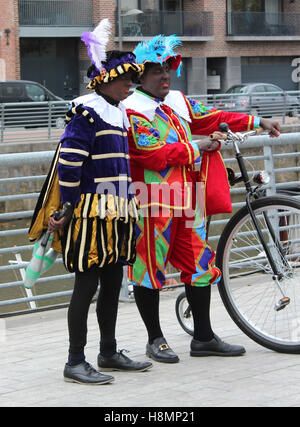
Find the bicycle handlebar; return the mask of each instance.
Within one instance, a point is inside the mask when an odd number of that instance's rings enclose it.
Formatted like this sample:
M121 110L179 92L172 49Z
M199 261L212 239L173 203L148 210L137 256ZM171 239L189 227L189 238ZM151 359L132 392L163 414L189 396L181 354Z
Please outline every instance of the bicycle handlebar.
M221 123L219 126L220 132L222 133L222 137L220 137L220 134L215 132L209 135L210 140L223 140L226 142L232 142L234 141L242 143L246 141L246 139L250 136L258 135L263 132L264 129L261 127L258 128L250 131L244 132L235 132L235 133L230 130L227 123Z

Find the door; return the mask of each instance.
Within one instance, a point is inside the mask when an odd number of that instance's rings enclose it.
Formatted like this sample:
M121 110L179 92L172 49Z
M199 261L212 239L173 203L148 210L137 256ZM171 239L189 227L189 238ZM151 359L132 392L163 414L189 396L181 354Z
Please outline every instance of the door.
M298 90L298 83L292 79L292 74L295 68L292 65L293 57L287 56L289 57L246 57L242 58L241 67L242 75L241 75L243 83L256 82L270 83L278 86L284 90L292 91L294 90Z
M31 38L22 38L20 44L21 68L21 79L38 82L47 88L56 95L69 100L75 97L79 94L79 77L78 54L78 42L76 38L65 38L61 39L49 38L43 38L39 39Z
M267 23L272 26L275 26L275 31L276 29L276 24L277 26L280 22L280 16L279 12L281 12L281 0L265 0L265 4L266 20Z
M168 34L174 34L181 35L183 32L183 18L182 11L183 9L182 4L182 0L161 0L161 9L163 12L163 18L162 33L167 35Z
M227 0L227 12L229 13L228 20L228 35L251 35L264 34L265 20L265 0Z

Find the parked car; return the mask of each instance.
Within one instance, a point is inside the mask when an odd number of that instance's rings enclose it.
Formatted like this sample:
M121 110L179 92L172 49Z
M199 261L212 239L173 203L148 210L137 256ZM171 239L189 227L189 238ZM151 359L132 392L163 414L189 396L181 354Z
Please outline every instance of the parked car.
M0 123L1 121L1 104L12 104L3 106L4 110L2 113L4 117L4 127L48 127L51 123L51 127L64 128L65 114L67 109L68 103L37 82L22 80L9 80L7 81L0 81Z
M244 84L235 85L229 88L225 93L226 97L222 97L218 102L218 108L224 110L240 112L263 116L282 115L297 116L300 112L300 102L298 97L285 92L279 87L273 84L265 83L242 83Z

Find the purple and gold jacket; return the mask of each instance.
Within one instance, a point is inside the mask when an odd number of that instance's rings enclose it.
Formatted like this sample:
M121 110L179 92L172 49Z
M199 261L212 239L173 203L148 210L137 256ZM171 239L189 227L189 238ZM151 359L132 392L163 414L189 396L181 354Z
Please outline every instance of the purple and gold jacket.
M74 206L79 202L81 194L92 193L102 193L106 189L108 193L130 199L134 195L129 193L129 186L131 182L129 163L128 145L124 110L109 103L102 97L94 93L75 99L73 108L71 109L70 120L61 139L61 146L57 169L59 177L59 182L62 202L70 201Z

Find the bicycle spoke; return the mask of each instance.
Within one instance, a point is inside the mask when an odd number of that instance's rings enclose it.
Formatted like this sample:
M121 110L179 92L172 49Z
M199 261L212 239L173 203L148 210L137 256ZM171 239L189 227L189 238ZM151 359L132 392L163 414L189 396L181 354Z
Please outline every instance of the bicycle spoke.
M270 348L281 347L286 349L293 348L300 350L300 335L297 331L297 325L299 321L300 307L300 204L294 201L290 203L276 204L263 205L263 198L255 204L260 207L254 210L256 218L279 274L278 281L274 280L274 274L265 253L250 215L244 210L227 230L224 237L225 241L220 243L217 250L217 256L222 259L220 266L223 273L223 279L220 291L226 306L233 318L243 325L245 332L262 344ZM285 307L286 300L280 305L283 296L289 297L290 301ZM270 233L268 228L270 222L272 229ZM218 254L219 250L223 251L223 255ZM279 200L274 197L274 201Z

